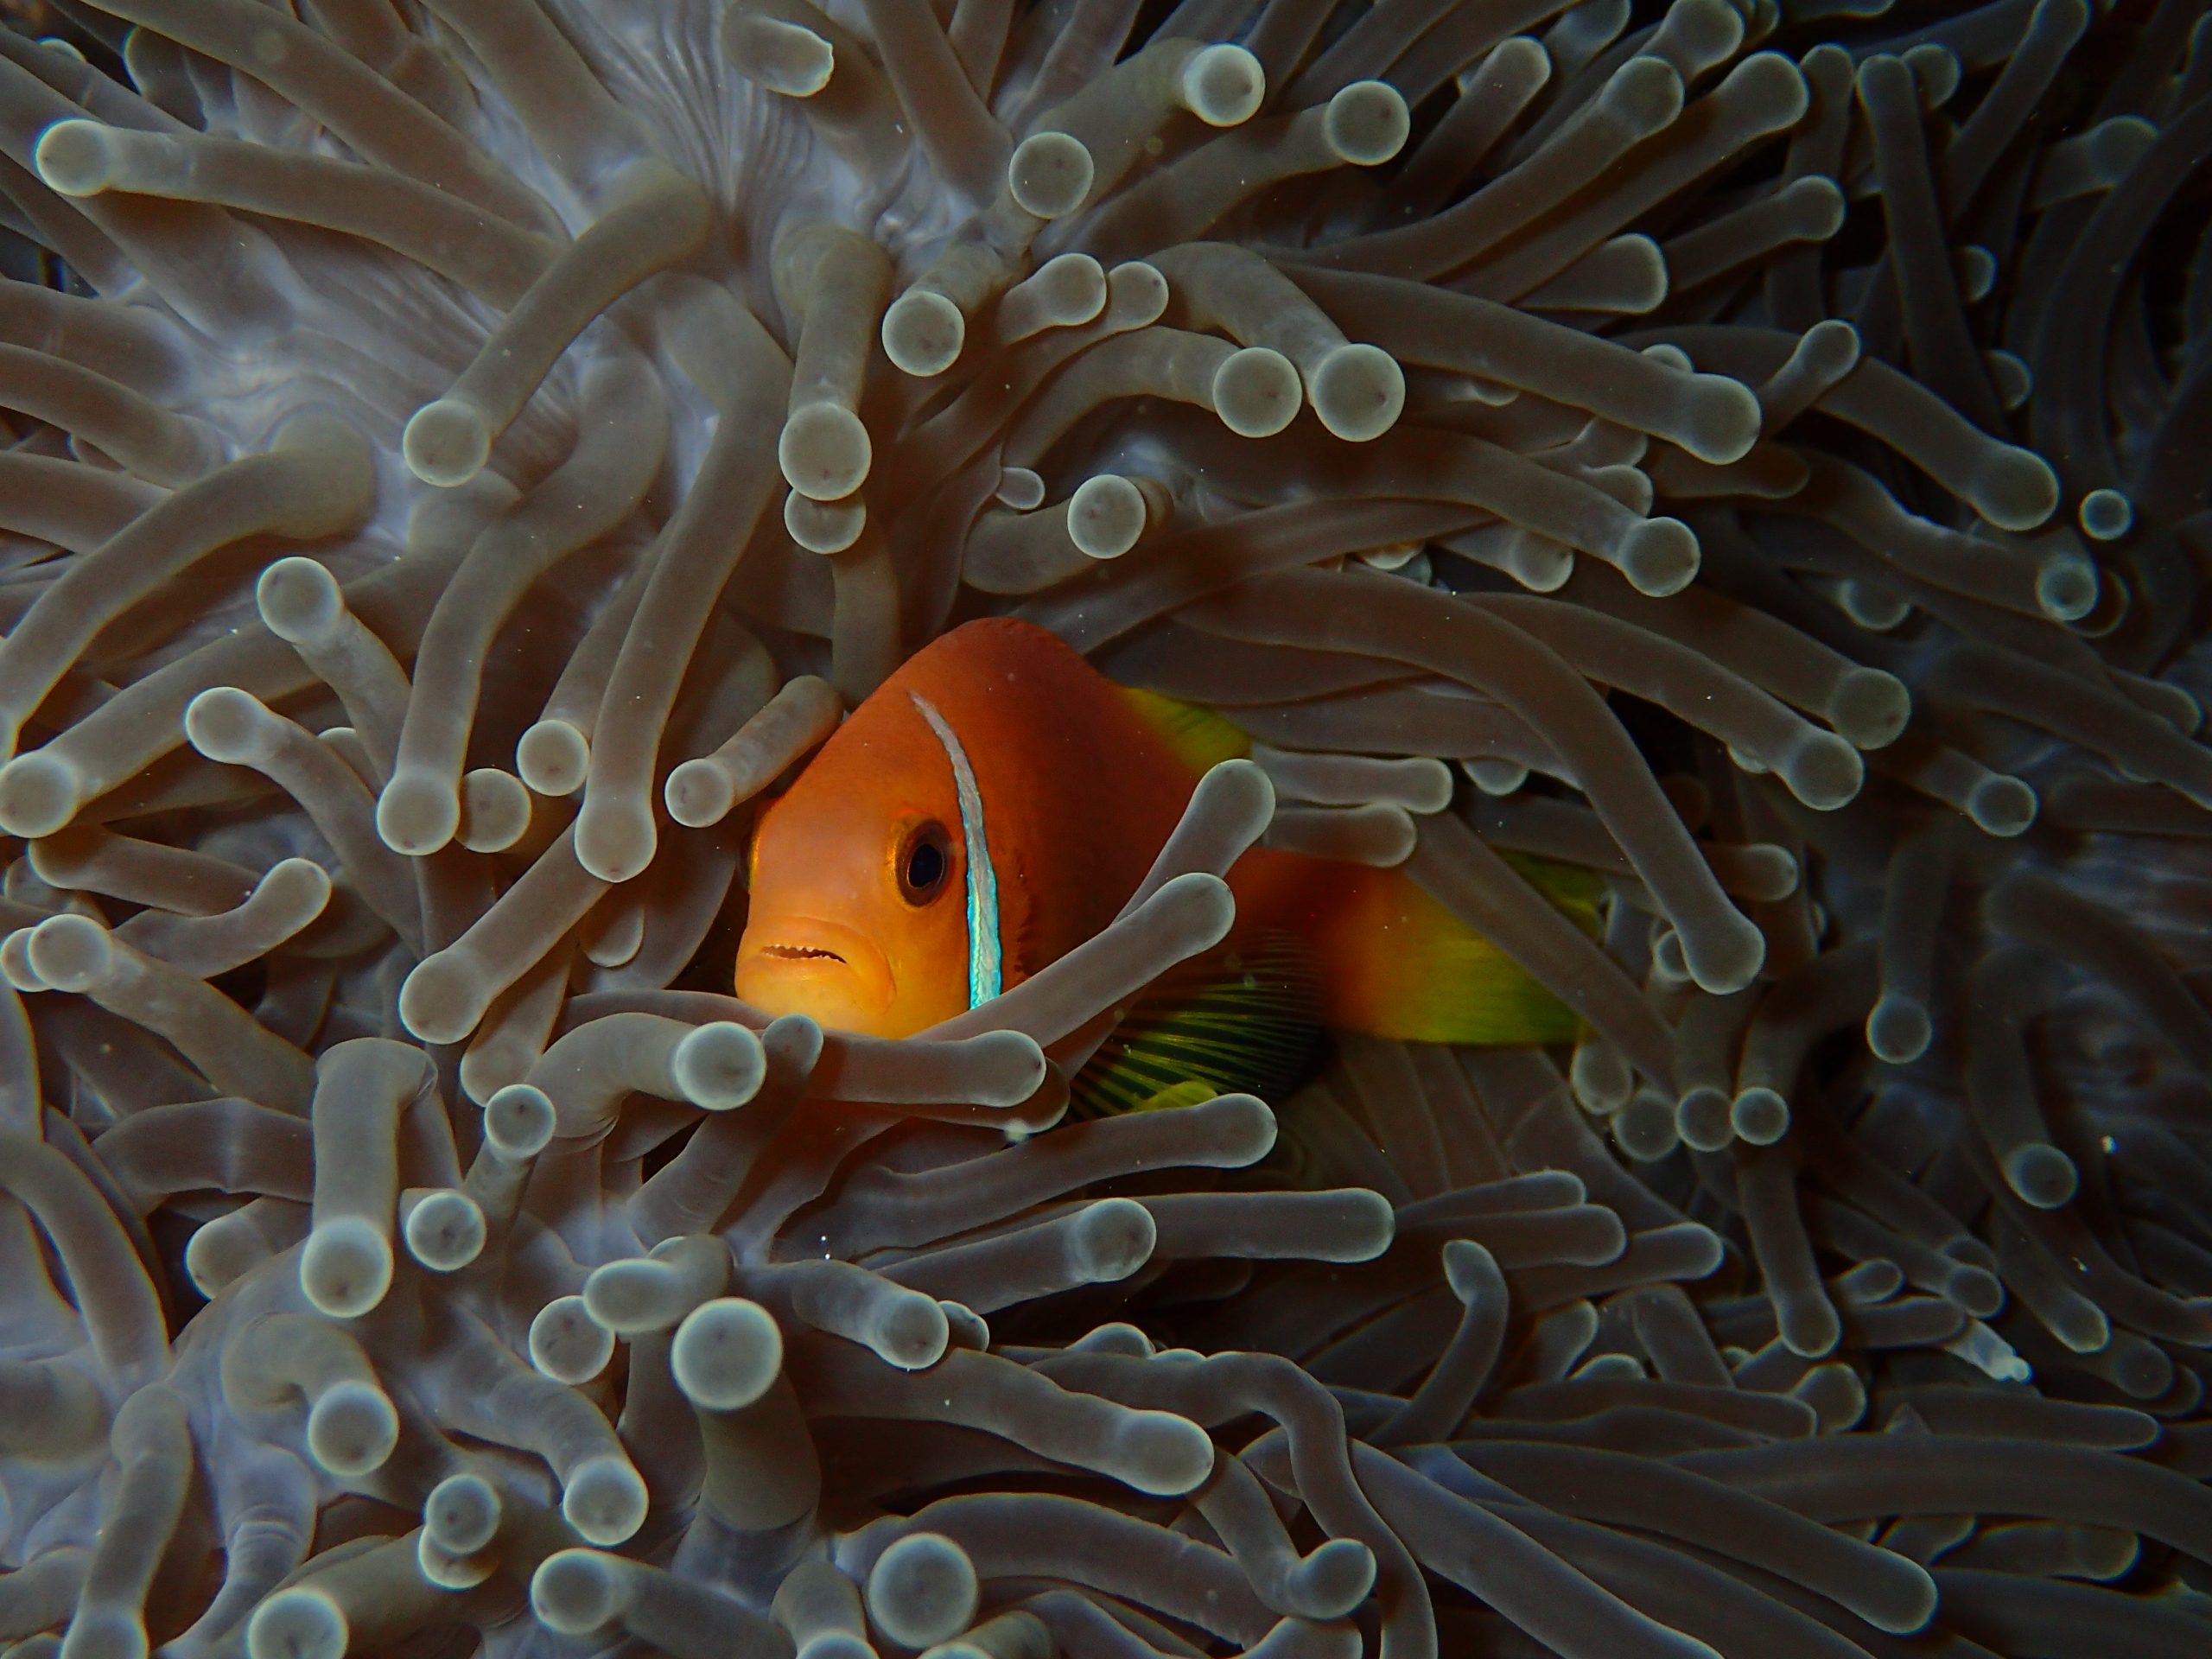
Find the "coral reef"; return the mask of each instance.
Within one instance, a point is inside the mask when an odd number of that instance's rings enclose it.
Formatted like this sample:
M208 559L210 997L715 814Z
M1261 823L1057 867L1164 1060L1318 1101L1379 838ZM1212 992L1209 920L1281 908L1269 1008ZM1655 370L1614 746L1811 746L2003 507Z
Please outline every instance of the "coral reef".
M0 33L0 1635L22 1659L327 1659L657 1650L677 1659L1158 1659L1158 1656L2162 1659L2212 1650L2212 1022L2202 573L2212 549L2212 10L2201 0L51 0ZM912 1042L769 1020L726 995L749 809L908 652L963 618L1003 610L1043 623L1119 679L1222 710L1256 746L1211 773L1122 918L1034 978ZM1228 867L1259 839L1407 868L1582 1015L1573 1051L1447 1049L1347 1037L1300 1093L1064 1123L1071 1079L1143 988L1224 937ZM1545 905L1515 861L1533 852L1594 871L1609 894L1598 940Z

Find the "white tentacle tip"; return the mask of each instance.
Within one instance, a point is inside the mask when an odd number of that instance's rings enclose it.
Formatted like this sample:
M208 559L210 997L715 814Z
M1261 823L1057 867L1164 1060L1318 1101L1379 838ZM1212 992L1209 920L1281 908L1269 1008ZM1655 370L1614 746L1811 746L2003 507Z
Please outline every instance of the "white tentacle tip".
M1253 118L1265 99L1267 86L1265 71L1258 57L1241 46L1218 43L1201 49L1186 60L1180 75L1179 90L1182 105L1210 126L1224 127L1237 125Z
M327 636L348 614L341 588L327 569L314 559L296 556L276 561L264 571L256 586L257 607L265 626L279 638L294 644L312 642Z
M539 1623L559 1636L582 1636L607 1626L619 1616L622 1605L620 1566L596 1549L569 1548L549 1555L532 1574L530 1588L531 1608Z
M830 556L855 546L867 525L866 504L857 496L835 501L818 500L795 488L787 494L784 509L784 526L794 543L810 552Z
M1066 524L1069 537L1078 550L1092 559L1107 560L1118 557L1135 545L1146 528L1148 514L1146 502L1137 486L1121 475L1108 474L1091 477L1077 487L1070 499Z
M732 1021L717 1021L699 1027L679 1042L670 1062L671 1077L690 1103L712 1111L730 1109L751 1101L766 1077L766 1060L760 1039L751 1029Z
M886 311L880 332L885 353L893 365L906 375L925 378L942 373L957 360L964 343L966 320L950 299L931 289L913 289L900 296Z
M54 988L30 966L29 946L35 927L17 928L0 939L0 978L19 994L30 995Z
M416 965L402 983L398 1002L399 1017L408 1031L425 1043L454 1043L467 1036L482 1018L487 1003L475 970L467 959L449 950L434 953Z
M397 1446L399 1424L392 1402L382 1390L362 1382L343 1382L324 1392L316 1401L308 1417L306 1440L311 1457L325 1470L343 1478L361 1476L383 1466Z
M872 461L872 442L865 424L849 410L832 402L817 402L803 405L790 415L779 435L777 456L784 477L795 491L814 501L830 502L848 496L866 480Z
M1404 99L1396 88L1381 80L1362 80L1346 86L1332 98L1324 115L1324 134L1332 150L1346 163L1364 167L1376 166L1393 159L1403 147L1410 130L1410 115Z
M184 721L187 740L205 757L222 764L250 764L267 754L274 715L258 699L236 686L222 685L200 692L187 707Z
M470 1265L482 1251L487 1237L486 1221L480 1205L464 1192L450 1189L430 1192L418 1198L408 1212L402 1232L410 1255L429 1271L452 1273Z
M949 1639L970 1624L979 1605L979 1580L971 1558L956 1541L938 1533L915 1532L897 1540L879 1556L868 1573L864 1593L868 1618L885 1634L906 1647L924 1648Z
M85 798L82 775L65 759L46 749L15 757L0 768L0 830L29 839L54 833L69 823ZM14 728L0 720L0 728L10 741L0 746L0 753L13 746Z
M596 1377L612 1357L614 1338L591 1318L582 1295L565 1295L549 1301L532 1319L527 1336L528 1355L533 1367L543 1375L572 1386Z
M766 1310L753 1301L734 1297L713 1300L690 1313L678 1328L670 1352L671 1369L679 1389L696 1405L709 1410L737 1410L752 1404L766 1394L782 1371L783 1345L780 1330Z
M461 801L453 779L412 770L400 770L381 791L376 804L375 823L379 838L393 851L410 856L423 856L437 851L453 840L461 823Z
M302 1291L316 1310L333 1319L354 1319L378 1306L390 1287L395 1266L391 1242L376 1226L363 1217L341 1216L315 1225L299 1258L298 1271Z
M1237 351L1224 360L1213 378L1210 391L1215 410L1224 424L1237 435L1252 438L1269 436L1284 430L1295 417L1303 392L1296 370L1287 357L1268 347L1248 347Z
M1032 135L1015 148L1007 167L1007 188L1017 206L1037 218L1050 220L1071 213L1083 205L1094 182L1095 165L1090 150L1077 138L1065 132L1046 130Z
M108 127L92 119L73 118L54 123L41 136L34 153L34 164L41 181L65 197L81 198L100 194L115 185L116 157Z
M441 1549L455 1555L470 1554L492 1543L503 1517L504 1505L498 1489L480 1475L462 1472L448 1478L432 1490L422 1510L426 1533Z
M1396 360L1378 347L1364 343L1350 343L1330 351L1314 368L1307 391L1319 420L1332 435L1350 442L1364 442L1382 435L1395 425L1404 410L1405 375Z
M250 1659L343 1659L352 1633L345 1614L333 1597L308 1586L294 1586L270 1595L256 1609L247 1622L245 1646Z
M720 822L735 804L735 795L727 773L710 760L700 759L683 762L671 772L664 785L664 803L673 821L686 828L703 828Z
M563 718L541 719L524 732L516 746L516 770L528 789L550 798L565 798L582 787L589 770L589 745L582 732Z
M1196 1423L1174 1413L1143 1409L1128 1414L1114 1434L1119 1475L1139 1490L1158 1496L1175 1496L1194 1491L1211 1476L1216 1460L1216 1449L1210 1435Z
M642 1478L625 1457L609 1454L589 1459L572 1471L563 1486L563 1516L589 1543L608 1548L628 1541L642 1524L647 1513L648 1494Z
M550 1143L556 1128L556 1115L550 1096L535 1085L519 1082L500 1088L484 1106L483 1129L486 1141L499 1154L513 1161L534 1157Z
M743 8L733 7L728 15L723 39L725 54L738 73L767 91L791 98L809 99L828 86L836 67L832 44L810 29L779 19L747 14Z
M100 924L88 917L70 913L49 918L29 930L22 953L25 965L42 988L79 993L93 989L109 977L114 968L115 951L111 935Z
M458 399L442 398L422 407L408 421L402 435L402 455L410 472L420 480L444 489L466 485L480 473L487 461L493 435L486 420L473 405Z

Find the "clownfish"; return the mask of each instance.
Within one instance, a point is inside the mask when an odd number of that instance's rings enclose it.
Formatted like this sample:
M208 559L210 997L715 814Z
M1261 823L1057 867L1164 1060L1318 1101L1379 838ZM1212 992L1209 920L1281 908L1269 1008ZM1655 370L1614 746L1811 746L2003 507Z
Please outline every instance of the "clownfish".
M826 1027L885 1037L907 1037L983 1003L1052 963L1108 925L1141 884L1210 765L1251 752L1249 736L1214 713L1109 680L1056 636L1017 619L992 617L952 629L909 659L850 715L757 819L748 864L749 907L734 966L735 995L767 1014L804 1013ZM1278 1099L1313 1071L1325 1028L1408 1040L1487 1045L1563 1041L1577 1030L1572 1011L1402 872L1254 846L1227 873L1237 919L1221 947L1153 988L1076 1079L1076 1107L1090 1114L1186 1103L1237 1090ZM1583 872L1523 860L1538 887L1586 928L1595 928L1596 883Z

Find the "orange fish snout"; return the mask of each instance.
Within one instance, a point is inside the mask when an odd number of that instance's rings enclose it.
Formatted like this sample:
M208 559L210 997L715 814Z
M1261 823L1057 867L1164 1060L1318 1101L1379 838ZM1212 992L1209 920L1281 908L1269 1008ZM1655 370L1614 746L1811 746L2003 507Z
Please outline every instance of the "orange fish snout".
M842 925L807 918L766 916L750 918L740 944L734 989L740 999L772 1015L804 1012L825 1027L876 1035L897 1034L886 1028L898 991L891 965L878 945L864 933Z

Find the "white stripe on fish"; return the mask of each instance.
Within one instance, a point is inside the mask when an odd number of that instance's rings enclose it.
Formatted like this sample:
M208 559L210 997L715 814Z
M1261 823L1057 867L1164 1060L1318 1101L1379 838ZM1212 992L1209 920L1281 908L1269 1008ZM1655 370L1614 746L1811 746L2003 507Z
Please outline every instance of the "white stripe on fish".
M969 1007L975 1007L1000 995L1002 987L1003 971L996 876L988 855L982 801L971 766L959 739L935 706L917 692L908 695L944 748L953 772L968 868L967 916L969 941Z

